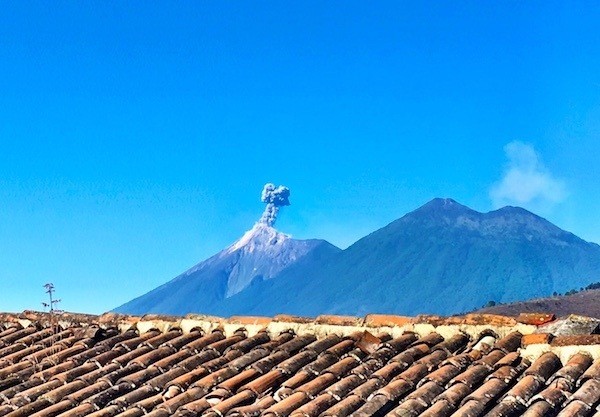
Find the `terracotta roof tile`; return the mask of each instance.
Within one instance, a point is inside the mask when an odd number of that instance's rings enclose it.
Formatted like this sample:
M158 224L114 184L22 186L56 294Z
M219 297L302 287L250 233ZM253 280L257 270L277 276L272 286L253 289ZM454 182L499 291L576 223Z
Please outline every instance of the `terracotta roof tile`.
M239 391L246 389L249 389L257 395L264 395L265 393L274 391L276 387L278 387L281 382L285 380L286 374L280 370L275 369L259 377L252 381L251 381L239 388Z
M568 388L570 391L574 389L578 380L593 363L593 359L589 354L577 353L570 358L566 364L548 379L548 385L555 381L563 381L568 384Z
M525 370L525 375L531 375L545 382L551 375L561 367L561 363L559 358L553 353L548 352L541 355L529 368Z
M446 403L442 408L448 412L453 411L458 408L462 401L467 395L473 391L473 387L462 383L456 383L451 385L448 389L438 396L434 401L434 405L439 402ZM479 383L483 380L479 381Z
M461 384L465 386L470 389L472 389L477 386L487 377L491 370L490 368L484 365L474 365L450 380L447 385L450 387L456 384Z
M267 326L273 319L269 317L255 316L232 316L228 321L229 324L250 325L258 325Z
M417 360L415 364L423 367L429 372L437 368L444 360L448 358L449 355L447 351L439 349L433 351L427 355ZM406 372L410 371L410 369Z
M532 334L524 335L521 341L522 347L526 347L533 344L549 344L552 339L552 335L548 333L536 333Z
M551 342L551 345L556 346L566 346L589 345L600 345L600 334L593 334L591 335L580 335L558 336L554 337Z
M313 323L314 319L309 317L303 317L285 314L280 314L274 316L272 321L275 322L281 323L285 323L304 324Z
M516 331L510 333L496 342L494 346L495 349L500 349L506 352L513 352L517 350L521 345L522 336L523 336L520 332Z
M596 405L600 402L600 380L590 379L583 383L579 389L568 399L567 403L574 402L582 402L590 408Z
M556 318L554 314L550 313L521 313L517 316L516 320L521 323L525 324L536 325L541 325L555 320Z
M560 408L567 398L570 392L561 388L553 387L547 387L537 394L529 401L527 410L523 415L547 415ZM536 413L544 413L542 414L534 414Z
M490 314L466 314L460 324L471 325L481 325L499 327L512 327L516 325L516 321L514 318L500 315Z
M365 353L370 354L374 353L377 347L381 344L382 340L368 332L369 331L364 331L360 337L355 344L359 349Z
M492 368L502 360L506 360L505 358L511 354L509 353L508 355L500 349L493 349L488 353L481 357L481 358L474 361L474 365L478 365L480 364L488 368Z
M267 417L267 416L276 417L288 416L295 410L301 406L309 401L309 396L304 392L296 392L291 395L280 401L274 404L262 412L262 416Z
M417 416L504 416L557 414L562 415L590 415L599 402L600 360L593 361L589 353L558 354L565 344L569 350L575 343L582 348L596 342L594 334L585 337L561 336L554 339L551 347L556 353L543 353L532 362L519 354L519 347L532 345L536 337L510 331L515 321L501 316L471 315L450 318L424 317L415 319L373 315L364 319L323 315L315 321L280 316L276 319L243 317L213 320L213 327L194 323L191 315L184 326L180 326L177 318L146 316L142 319L109 315L87 325L83 317L72 317L63 329L49 328L51 321L38 314L28 313L29 320L36 317L40 320L25 328L3 315L7 325L0 329L0 416L57 417L91 416L96 417L185 416L222 417L326 417ZM446 327L420 336L406 330L418 322ZM292 329L305 323L302 336L289 331L273 333L272 328L284 329L287 321ZM243 326L260 325L265 331L252 330L250 338ZM468 335L462 331L474 325L479 333ZM206 335L199 330L225 325ZM373 335L373 327L386 327L385 332ZM569 358L564 365L559 358Z
M494 368L497 369L506 366L513 366L522 361L522 358L518 352L510 352L506 354L506 352L501 352L504 356L499 359L498 360L494 365Z
M388 327L403 326L414 323L414 319L410 317L393 315L370 314L365 317L364 322L366 326L373 327Z
M577 383L578 385L582 385L581 384L589 379L595 379L600 380L600 359L596 359L593 363L583 374L579 379Z
M346 326L360 326L364 323L364 319L352 316L327 315L326 315L321 315L316 318L314 322L317 324L327 325Z
M431 382L434 382L440 386L444 386L450 382L453 378L461 373L461 368L455 366L451 364L446 364L431 372L426 376L419 381L418 386Z

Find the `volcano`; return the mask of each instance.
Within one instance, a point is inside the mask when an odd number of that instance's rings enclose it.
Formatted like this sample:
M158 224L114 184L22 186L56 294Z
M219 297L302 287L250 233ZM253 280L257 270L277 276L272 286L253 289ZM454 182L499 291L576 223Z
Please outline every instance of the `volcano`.
M165 284L119 307L114 311L131 314L158 313L176 315L181 315L192 312L215 314L220 310L219 305L225 300L261 282L273 279L298 262L304 268L311 268L312 264L341 250L324 240L300 240L292 238L263 223L258 223L237 241L225 249L204 261L199 263Z
M263 189L261 199L267 206L259 221L238 240L222 251L194 266L165 284L149 292L118 307L113 311L131 314L156 313L178 315L194 312L213 314L220 312L223 301L251 287L279 276L289 268L296 265L302 270L311 269L323 259L342 251L327 241L317 239L299 240L278 231L273 227L280 207L289 205L289 188L282 186L276 187L269 182Z

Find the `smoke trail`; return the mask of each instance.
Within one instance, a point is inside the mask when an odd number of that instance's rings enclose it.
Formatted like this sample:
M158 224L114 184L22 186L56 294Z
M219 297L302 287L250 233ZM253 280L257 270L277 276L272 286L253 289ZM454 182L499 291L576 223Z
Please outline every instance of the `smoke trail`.
M281 186L276 187L273 183L267 183L263 188L261 196L261 201L267 204L259 222L272 227L275 222L280 207L290 205L289 199L290 193L289 187Z

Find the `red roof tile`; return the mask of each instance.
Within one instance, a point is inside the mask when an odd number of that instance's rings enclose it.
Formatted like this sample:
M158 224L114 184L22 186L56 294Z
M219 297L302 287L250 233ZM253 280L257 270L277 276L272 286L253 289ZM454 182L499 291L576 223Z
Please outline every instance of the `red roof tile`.
M521 313L517 316L516 320L521 323L533 325L541 325L555 320L556 318L554 314L548 313Z
M505 331L516 324L515 319L488 315L472 315L450 318L425 317L414 319L393 316L369 315L365 319L324 315L311 323L304 319L282 316L275 318L237 317L227 321L218 319L215 325L239 326L240 331L225 334L221 328L205 335L199 325L185 334L174 317L143 316L144 328L160 327L140 334L135 328L139 318L110 315L97 318L73 315L63 329L52 328L47 316L28 311L25 316L33 324L24 328L9 316L1 316L0 339L0 417L80 417L198 416L209 417L301 417L440 416L592 415L600 400L600 361L585 353L577 353L563 363L555 353L546 353L531 362L519 354L520 347L549 341L552 336L543 334L525 335ZM458 326L453 334L446 337L434 332L420 336L411 332L372 335L375 327L404 328L419 321L444 326ZM263 331L249 335L241 328L256 324L267 330L272 322L309 324L306 334L296 335L289 331L278 334ZM596 335L557 336L552 341L552 349L600 342ZM319 325L351 326L353 333L321 335ZM469 336L459 331L469 325L490 327L487 331ZM132 330L120 332L125 321ZM371 330L354 331L364 326Z
M372 314L368 314L365 319L365 325L372 327L378 327L387 326L391 327L398 326L404 326L413 323L413 318L404 316L390 315Z
M362 325L364 320L362 318L351 316L327 315L321 315L316 318L314 322L317 324L336 325L341 326L358 326Z
M534 344L549 344L552 338L552 335L547 333L533 333L535 334L524 335L522 339L522 346L525 347Z
M593 335L579 335L561 336L557 336L553 338L551 344L554 346L561 346L584 345L600 345L600 335L595 334Z

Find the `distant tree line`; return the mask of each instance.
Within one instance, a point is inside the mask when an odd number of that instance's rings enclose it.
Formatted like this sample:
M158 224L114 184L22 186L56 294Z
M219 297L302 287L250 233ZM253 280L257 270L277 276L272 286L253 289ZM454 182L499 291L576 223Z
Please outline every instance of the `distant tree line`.
M590 284L585 287L582 287L578 290L576 289L572 289L562 294L555 291L552 295L556 297L564 295L565 296L573 295L584 291L600 289L600 282L595 282ZM494 306L503 305L503 303L497 302L495 300L491 300L481 307L485 308L494 307Z
M600 289L600 282L595 282L585 287L582 287L578 290L576 289L572 289L568 291L564 294L566 296L575 294L581 292L591 290ZM553 296L559 296L562 294L555 292L554 291Z

